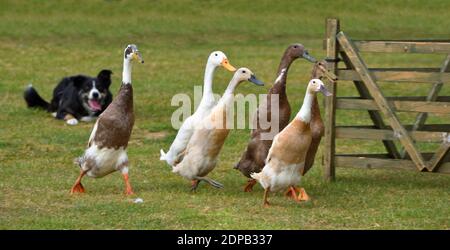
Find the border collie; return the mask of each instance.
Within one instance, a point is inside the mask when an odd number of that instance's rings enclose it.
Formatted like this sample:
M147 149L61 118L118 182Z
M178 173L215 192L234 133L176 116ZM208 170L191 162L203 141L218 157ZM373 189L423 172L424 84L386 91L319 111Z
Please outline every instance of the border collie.
M109 89L111 82L111 77L112 71L104 69L99 72L96 78L83 75L72 76L63 78L55 88L53 92L53 97L50 103L44 100L33 87L30 83L24 93L24 98L29 108L35 107L44 109L52 113L55 118L65 120L68 125L77 125L79 120L87 122L92 121L101 114L112 101L112 95Z

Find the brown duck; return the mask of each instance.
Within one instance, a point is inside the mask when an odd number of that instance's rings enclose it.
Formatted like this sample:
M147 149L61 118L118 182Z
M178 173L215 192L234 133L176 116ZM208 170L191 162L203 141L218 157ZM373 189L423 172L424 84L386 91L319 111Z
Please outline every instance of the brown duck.
M136 46L132 44L127 46L124 52L123 78L121 87L117 96L107 108L99 117L93 129L89 139L88 146L83 156L78 158L76 161L80 168L80 174L72 188L70 193L83 193L85 190L80 181L84 175L95 178L99 178L116 171L121 171L125 181L126 189L125 193L129 195L133 193L131 186L128 179L128 169L129 165L126 151L134 123L133 100L133 89L131 83L131 69L133 59L143 63L141 56Z
M250 173L259 173L264 166L266 158L274 137L277 133L286 127L289 122L291 110L286 93L286 80L289 67L295 59L302 57L312 62L317 61L309 55L302 45L298 44L294 44L287 48L281 60L274 85L269 91L266 101L260 104L257 110L256 116L254 120L254 125L256 122L256 129L251 130L251 139L239 162L234 167L241 171L246 177L250 178L247 184L244 188L244 192L250 192L256 183L256 181L250 177ZM301 169L302 176L310 169L314 162L314 158L324 132L324 126L320 114L317 98L314 97L312 108L312 115L311 120L312 140L311 145L306 157L305 167ZM273 94L278 94L278 107L279 113L278 128L266 127L261 127L261 119L270 122L272 109L270 100ZM313 67L312 78L320 78L324 75L335 80L335 76L327 71L325 62L319 62ZM276 99L272 100L276 103Z
M308 151L306 156L304 169L303 167L300 171L302 176L306 174L311 167L313 166L315 158L321 139L324 134L324 125L323 121L321 117L317 96L315 94L313 101L311 109L311 120L310 124L312 135L312 140ZM320 61L315 64L312 71L311 76L312 79L321 79L324 77L331 81L337 80L337 77L332 73L327 70L327 66L326 61Z

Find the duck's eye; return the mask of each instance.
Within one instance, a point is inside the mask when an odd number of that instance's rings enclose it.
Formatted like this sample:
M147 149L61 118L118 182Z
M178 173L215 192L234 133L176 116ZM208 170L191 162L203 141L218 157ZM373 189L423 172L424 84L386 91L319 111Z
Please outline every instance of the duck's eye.
M295 44L294 48L298 48L297 44L296 46Z
M242 73L246 73L245 69L244 71L243 69Z
M316 81L313 81L313 84L316 84Z
M216 54L215 52L215 56L218 56L217 52Z

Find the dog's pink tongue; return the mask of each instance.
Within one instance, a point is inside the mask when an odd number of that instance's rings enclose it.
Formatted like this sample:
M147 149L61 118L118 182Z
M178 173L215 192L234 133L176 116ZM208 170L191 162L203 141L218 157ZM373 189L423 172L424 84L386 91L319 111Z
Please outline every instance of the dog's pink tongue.
M100 111L102 109L100 103L96 100L89 100L88 102L90 107L91 107L92 110L96 111Z

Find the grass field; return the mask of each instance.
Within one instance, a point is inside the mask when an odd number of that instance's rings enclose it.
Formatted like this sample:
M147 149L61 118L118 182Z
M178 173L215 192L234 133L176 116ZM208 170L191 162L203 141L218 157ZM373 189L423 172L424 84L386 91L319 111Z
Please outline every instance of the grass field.
M220 163L210 176L226 185L221 191L202 184L196 194L189 192L189 182L171 173L168 166L159 161L159 148L167 149L177 132L170 125L171 114L177 107L169 106L173 94L184 92L192 96L194 85L201 85L207 56L214 50L224 50L233 65L250 67L265 83L273 82L281 54L290 43L302 42L316 58L325 57L322 47L326 17L340 17L342 29L353 39L449 39L450 5L447 1L163 1L9 1L0 0L0 105L3 109L0 113L0 229L450 229L450 177L445 175L382 170L337 169L337 182L327 184L323 180L319 151L315 167L301 180L313 201L298 205L278 194L271 197L273 205L267 209L262 208L263 189L258 185L253 193L242 193L242 187L247 180L232 168L249 139L249 130L232 130L220 156ZM122 175L116 173L101 179L83 179L87 194L70 196L69 190L80 170L71 161L83 152L93 124L85 123L72 127L54 119L44 112L27 109L22 98L22 90L30 81L48 101L54 86L61 77L81 73L95 75L102 67L114 70L112 92L116 94L120 83L123 49L127 43L136 43L144 56L145 64L135 66L133 72L136 120L129 148L131 166L130 179L137 195L124 197ZM433 55L382 55L366 54L365 58L371 67L404 66L439 67L444 57ZM301 59L294 63L289 75L288 94L294 111L300 107L312 65ZM348 152L382 152L382 143L367 141L344 141L338 141L338 150ZM430 84L382 84L384 92L392 94L425 95ZM362 112L338 112L338 123L369 124L368 116ZM231 77L229 72L219 68L214 79L214 91L221 94ZM271 84L259 88L243 83L238 93L266 93ZM356 95L351 85L343 83L339 95ZM431 116L430 121L436 123L450 123L450 116ZM402 122L411 122L415 115L401 114ZM137 196L145 201L140 204L131 203ZM449 95L450 89L445 86L442 93ZM434 149L431 144L420 147Z

